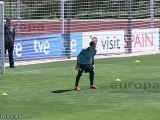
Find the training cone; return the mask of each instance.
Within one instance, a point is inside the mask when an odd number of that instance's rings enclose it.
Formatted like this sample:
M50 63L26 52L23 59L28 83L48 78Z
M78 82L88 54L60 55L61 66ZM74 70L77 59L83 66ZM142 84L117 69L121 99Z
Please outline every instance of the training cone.
M6 93L2 93L2 95L9 95Z
M137 60L134 62L138 63L141 61Z
M115 81L121 81L118 77Z

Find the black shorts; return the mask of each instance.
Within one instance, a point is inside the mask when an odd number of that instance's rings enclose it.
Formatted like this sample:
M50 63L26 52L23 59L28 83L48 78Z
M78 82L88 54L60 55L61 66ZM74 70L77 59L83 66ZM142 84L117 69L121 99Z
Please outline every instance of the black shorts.
M93 71L94 69L92 64L80 64L80 68L83 72L84 70L86 74L88 72L90 71Z

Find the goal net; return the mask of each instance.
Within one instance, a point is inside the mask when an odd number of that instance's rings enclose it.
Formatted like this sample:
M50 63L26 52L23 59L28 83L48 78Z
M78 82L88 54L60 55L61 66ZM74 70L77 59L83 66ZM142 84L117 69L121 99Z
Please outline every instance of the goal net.
M4 8L4 5L2 1L0 1L0 73L2 74L6 73L5 72L4 62L5 64L4 60L5 62L4 53L4 16L3 18L4 14L4 10L3 12Z

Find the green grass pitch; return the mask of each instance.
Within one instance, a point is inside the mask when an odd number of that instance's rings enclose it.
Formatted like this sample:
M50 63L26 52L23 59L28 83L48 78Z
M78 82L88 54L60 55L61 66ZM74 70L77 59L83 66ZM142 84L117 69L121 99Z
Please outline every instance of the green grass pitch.
M160 56L159 55L151 55L147 56L130 57L122 58L113 58L99 59L95 60L96 67L95 74L95 85L100 88L97 90L93 90L89 89L89 83L88 74L83 74L79 85L82 90L79 92L73 90L74 87L75 77L77 73L75 69L76 61L57 62L51 63L40 64L23 66L18 66L14 69L6 68L6 74L0 76L0 114L1 120L6 120L6 118L1 118L5 115L19 115L21 120L158 120L160 116L159 112L160 110ZM119 78L122 81L114 81ZM2 93L6 93L9 95L2 95ZM133 62L137 60L141 62Z

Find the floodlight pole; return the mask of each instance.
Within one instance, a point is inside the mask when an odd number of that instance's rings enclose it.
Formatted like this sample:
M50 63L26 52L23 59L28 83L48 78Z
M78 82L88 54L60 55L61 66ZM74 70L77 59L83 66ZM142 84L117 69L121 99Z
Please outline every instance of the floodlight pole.
M154 28L154 0L150 0L150 28Z

